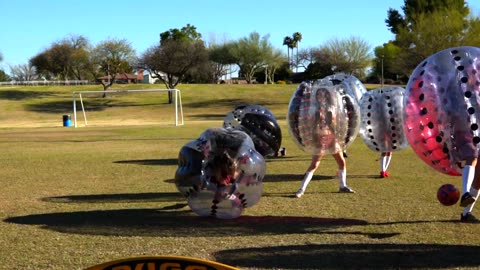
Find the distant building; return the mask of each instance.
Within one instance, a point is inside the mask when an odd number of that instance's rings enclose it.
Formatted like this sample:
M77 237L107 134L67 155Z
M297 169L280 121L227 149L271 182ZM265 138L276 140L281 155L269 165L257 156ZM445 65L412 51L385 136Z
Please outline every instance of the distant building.
M141 83L146 84L155 84L159 79L158 77L154 77L152 76L156 76L149 73L147 73L143 75L143 79Z
M143 73L140 73L136 75L135 74L123 73L117 73L115 77L115 79L114 83L121 84L135 84L141 82L143 79ZM99 77L96 82L101 82L106 83L110 82L113 78L114 77L109 75L107 76Z
M115 83L122 84L155 84L159 79L156 75L149 73L149 72L142 69L139 69L136 74L122 73L118 73L115 77ZM109 83L108 82L114 77L112 76L104 76L99 78L98 77L97 82ZM165 73L161 72L159 72L162 78L166 81L167 77Z

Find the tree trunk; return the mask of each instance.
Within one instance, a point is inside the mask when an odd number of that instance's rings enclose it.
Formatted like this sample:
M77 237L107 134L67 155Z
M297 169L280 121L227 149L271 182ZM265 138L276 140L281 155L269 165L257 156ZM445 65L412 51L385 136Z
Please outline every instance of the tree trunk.
M290 71L290 48L291 47L287 46L287 54L288 68Z
M296 72L298 72L298 46L297 44L296 51L296 66L295 64L296 68Z
M115 77L113 77L110 81L110 82L106 84L104 82L100 83L103 85L103 90L106 91L107 91L110 86L112 86L115 79ZM102 97L104 98L108 95L104 92Z

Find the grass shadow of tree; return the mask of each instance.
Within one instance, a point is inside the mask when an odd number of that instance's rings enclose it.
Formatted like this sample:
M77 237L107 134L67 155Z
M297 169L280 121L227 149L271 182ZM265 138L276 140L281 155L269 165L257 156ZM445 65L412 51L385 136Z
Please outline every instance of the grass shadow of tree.
M244 99L211 99L207 100L195 102L191 102L183 104L183 107L190 108L202 108L207 107L211 108L220 107L229 107L232 109L227 110L223 113L194 114L188 116L193 119L223 120L226 115L232 110L241 105L258 104L254 100ZM267 106L273 104L278 104L276 103L268 103L270 102L262 102L262 106ZM214 109L211 110L214 111Z
M22 100L39 98L55 96L56 94L55 92L47 91L35 91L15 90L0 90L0 99L11 100Z
M210 107L208 108L215 107L223 107L225 106L234 108L240 105L248 104L252 104L249 100L245 99L208 99L208 100L193 102L184 103L182 107L191 108L201 108Z
M63 100L55 100L57 101L40 102L33 104L26 104L25 107L27 110L36 112L45 113L68 113L72 112L73 108L73 101ZM110 107L143 106L138 104L127 102L120 102L109 99L93 99L88 101L84 101L84 107L86 111L103 111ZM77 103L77 110L81 110L79 103Z
M133 160L128 160L114 161L114 163L124 164L128 164L147 165L167 165L165 166L174 165L178 165L178 159L176 158L172 158L170 159L153 159Z
M430 244L314 244L247 248L219 251L214 254L216 260L226 264L242 268L294 269L435 269L471 267L476 267L480 266L479 246Z
M120 202L124 203L135 202L163 202L182 201L186 201L183 197L179 192L175 192L167 193L166 192L160 193L150 192L152 193L131 193L109 194L80 195L76 195L60 196L43 198L42 200L47 202L62 203L115 203Z
M191 115L188 117L192 119L207 120L216 120L223 121L223 120L228 112L223 113L225 114L217 113L219 114L197 114Z

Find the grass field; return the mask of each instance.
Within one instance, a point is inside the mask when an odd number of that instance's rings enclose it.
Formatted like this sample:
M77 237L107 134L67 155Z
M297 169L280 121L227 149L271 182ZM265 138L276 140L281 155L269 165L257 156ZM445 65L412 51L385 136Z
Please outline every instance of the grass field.
M291 85L180 85L186 125L174 126L173 106L167 104L166 93L112 96L105 99L85 98L89 127L72 128L62 127L62 114L72 114L72 91L98 90L98 86L68 87L0 87L0 254L0 269L83 269L106 261L141 255L171 255L190 256L220 262L244 269L480 269L480 237L477 224L465 224L457 222L462 209L457 205L449 207L440 205L436 198L436 191L441 184L450 183L460 186L460 178L440 174L423 163L410 148L394 153L389 171L392 177L379 179L378 154L369 150L359 137L348 151L348 184L358 192L354 194L340 194L335 176L335 161L330 155L324 158L305 195L299 199L293 197L311 157L297 148L288 134L285 118L290 97L295 87ZM232 220L219 220L199 217L191 211L175 187L174 180L179 149L209 127L220 127L226 114L239 104L258 104L269 108L276 116L281 126L286 156L267 159L267 171L262 198L258 204L246 210L240 218ZM117 85L114 89L126 89L133 86Z

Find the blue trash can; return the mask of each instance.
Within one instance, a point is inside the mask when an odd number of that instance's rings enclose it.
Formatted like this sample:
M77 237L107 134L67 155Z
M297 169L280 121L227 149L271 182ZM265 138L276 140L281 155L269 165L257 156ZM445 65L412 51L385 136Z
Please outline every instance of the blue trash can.
M63 126L66 127L71 127L72 125L71 116L69 115L63 115Z

